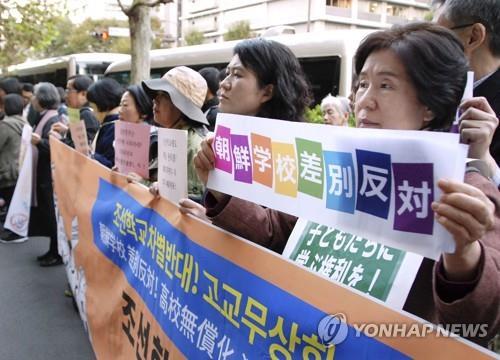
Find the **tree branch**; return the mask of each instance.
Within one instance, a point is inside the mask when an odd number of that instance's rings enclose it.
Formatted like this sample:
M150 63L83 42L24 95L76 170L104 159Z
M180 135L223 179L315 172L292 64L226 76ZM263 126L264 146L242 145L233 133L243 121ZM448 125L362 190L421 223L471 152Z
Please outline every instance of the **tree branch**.
M152 2L144 1L139 1L141 0L137 1L134 1L133 5L128 9L128 13L124 11L122 6L122 9L127 15L131 13L137 8L140 6L145 6L153 8L154 7L160 4L165 4L173 2L173 0L156 0ZM118 0L118 2L121 6L120 0Z
M131 8L125 8L121 2L121 0L117 0L118 4L122 11L125 15L129 16L129 15L131 12Z

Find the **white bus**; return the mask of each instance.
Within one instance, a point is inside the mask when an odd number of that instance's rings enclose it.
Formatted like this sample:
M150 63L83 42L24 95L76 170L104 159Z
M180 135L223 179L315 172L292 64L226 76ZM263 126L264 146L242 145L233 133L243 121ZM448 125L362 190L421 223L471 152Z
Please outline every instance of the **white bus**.
M351 81L353 70L353 56L361 40L373 30L354 30L339 30L327 32L315 32L292 35L282 35L268 38L284 44L289 47L299 60L310 83L314 95L315 103L320 102L322 98L328 94L348 96L351 89ZM151 69L151 79L160 77L171 68L180 65L185 65L197 70L203 67L212 66L221 69L225 67L232 57L232 51L237 41L209 44L167 49L159 49L150 51ZM123 84L129 83L131 66L130 59L114 62L106 70L105 75L114 78Z
M109 53L81 53L24 62L20 64L9 66L5 75L17 77L21 82L29 82L33 84L43 81L50 82L57 86L65 87L68 77L78 74L82 74L89 75L95 80L103 76L106 69L111 63L122 60L126 60L131 57L125 54Z

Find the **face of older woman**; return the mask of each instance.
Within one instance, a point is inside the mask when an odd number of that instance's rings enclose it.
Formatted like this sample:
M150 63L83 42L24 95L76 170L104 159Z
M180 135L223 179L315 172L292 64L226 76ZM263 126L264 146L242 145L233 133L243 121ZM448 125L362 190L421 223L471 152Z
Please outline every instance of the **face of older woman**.
M347 119L347 114L342 113L334 104L328 103L322 107L323 117L324 124L338 126L344 126Z
M396 129L401 130L419 130L423 128L426 122L431 121L433 117L432 112L418 100L416 90L408 75L405 67L392 50L386 49L374 52L369 55L359 75L359 86L355 98L355 111L357 127L364 128Z

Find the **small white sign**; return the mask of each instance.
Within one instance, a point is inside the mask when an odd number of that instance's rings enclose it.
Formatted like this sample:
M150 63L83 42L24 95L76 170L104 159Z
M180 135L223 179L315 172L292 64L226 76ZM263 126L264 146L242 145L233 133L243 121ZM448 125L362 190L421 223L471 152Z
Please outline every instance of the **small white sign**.
M161 196L177 204L181 198L187 198L188 194L187 155L187 131L183 130L167 129L158 129L158 178L159 192Z

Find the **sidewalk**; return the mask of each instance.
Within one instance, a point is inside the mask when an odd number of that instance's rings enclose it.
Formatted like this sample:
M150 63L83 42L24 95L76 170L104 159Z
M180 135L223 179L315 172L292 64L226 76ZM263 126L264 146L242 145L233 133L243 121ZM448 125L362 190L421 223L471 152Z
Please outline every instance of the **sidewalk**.
M31 238L28 242L20 244L0 244L0 359L4 360L25 359L69 359L74 360L95 358L87 335L78 314L74 309L72 299L64 296L67 281L64 266L45 268L39 267L35 257L45 253L49 246L48 238Z

